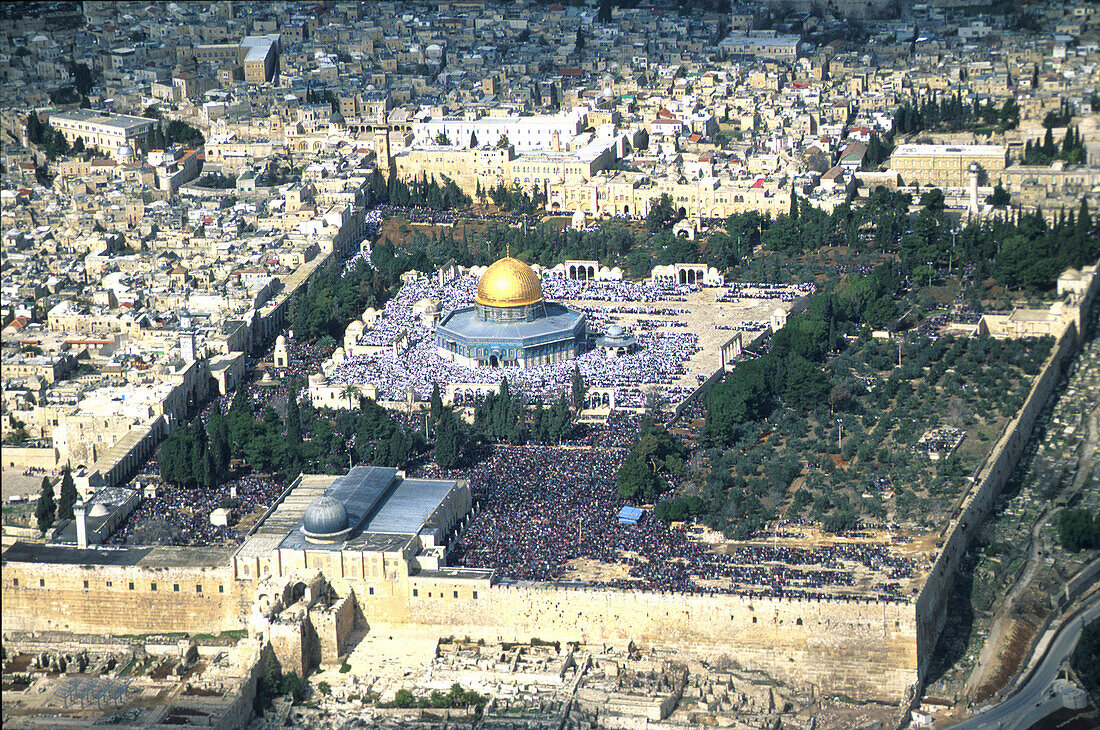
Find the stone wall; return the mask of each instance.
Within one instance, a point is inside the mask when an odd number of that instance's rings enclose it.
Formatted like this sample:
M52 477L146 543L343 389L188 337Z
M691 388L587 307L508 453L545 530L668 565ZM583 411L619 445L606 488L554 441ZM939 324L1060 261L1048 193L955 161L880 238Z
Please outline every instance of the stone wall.
M727 654L746 668L763 670L781 680L804 686L813 684L825 691L890 702L901 701L917 681L916 624L913 604L756 599L739 596L647 593L534 584L502 583L435 576L409 578L407 598L396 595L365 595L356 589L356 598L368 622L409 623L435 627L443 634L507 641L537 638L544 640L649 644L683 648L701 657Z
M321 650L321 663L330 663L338 661L342 655L345 646L355 626L355 598L353 593L340 599L332 606L322 610L311 610L310 619L318 636Z
M183 631L194 633L217 633L242 627L240 599L237 582L233 580L229 567L156 567L18 563L8 562L3 566L2 613L3 631L57 631L124 634L169 633Z
M945 607L948 593L952 586L955 573L974 536L979 532L996 498L1014 469L1031 435L1035 422L1080 344L1081 336L1074 318L1057 341L1033 384L1025 403L1005 428L996 444L979 469L969 493L964 498L955 516L945 528L943 544L916 602L917 630L917 652L920 658L919 674L923 682L937 640L946 620ZM1086 317L1100 288L1100 276L1094 276L1081 299L1075 304Z

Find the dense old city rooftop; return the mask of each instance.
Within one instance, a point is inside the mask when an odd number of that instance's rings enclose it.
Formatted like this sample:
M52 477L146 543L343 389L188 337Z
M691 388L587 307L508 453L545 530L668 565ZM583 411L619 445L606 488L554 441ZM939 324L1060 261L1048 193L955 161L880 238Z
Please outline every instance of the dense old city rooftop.
M1087 621L1097 610L1097 266L1100 255L1100 10L1090 2L716 0L87 2L0 3L0 359L3 371L3 723L18 726L410 727L801 726L835 728L1043 720L1095 725L1100 701Z

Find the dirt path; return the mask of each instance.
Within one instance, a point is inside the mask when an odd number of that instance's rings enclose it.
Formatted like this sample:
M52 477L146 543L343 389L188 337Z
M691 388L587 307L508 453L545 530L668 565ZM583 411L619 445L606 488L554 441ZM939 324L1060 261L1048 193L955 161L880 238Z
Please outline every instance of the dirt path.
M1042 543L1041 532L1048 516L1054 514L1049 510L1044 510L1033 524L1026 566L1013 585L995 616L977 662L964 686L964 694L970 696L977 690L983 688L994 677L1002 675L1002 658L1006 658L1004 651L1007 646L1006 638L1011 634L1015 634L1014 627L1015 622L1014 609L1016 601L1023 592L1031 583L1041 564L1040 560Z
M1100 406L1097 406L1091 413L1089 417L1089 434L1079 461L1072 491L1076 492L1082 488L1091 471L1094 455L1100 436Z
M1046 523L1059 512L1061 508L1045 509L1033 525L1027 562L996 614L978 660L964 687L964 694L974 697L978 694L987 694L1000 688L996 685L999 680L1007 680L1014 674L1016 667L1008 667L1007 663L1019 661L1018 651L1009 651L1009 643L1017 643L1028 627L1034 632L1034 627L1028 621L1026 626L1020 626L1014 609L1018 599L1029 586L1040 568L1043 552L1042 530ZM1094 457L1100 437L1100 405L1090 413L1088 421L1088 436L1079 459L1071 493L1081 490L1091 471Z

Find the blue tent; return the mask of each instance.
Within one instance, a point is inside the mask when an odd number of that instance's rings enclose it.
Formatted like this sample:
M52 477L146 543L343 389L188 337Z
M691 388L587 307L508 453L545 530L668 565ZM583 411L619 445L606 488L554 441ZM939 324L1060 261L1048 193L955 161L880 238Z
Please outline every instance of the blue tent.
M620 524L636 525L642 516L644 511L640 508L629 506L625 506L618 512L618 520Z

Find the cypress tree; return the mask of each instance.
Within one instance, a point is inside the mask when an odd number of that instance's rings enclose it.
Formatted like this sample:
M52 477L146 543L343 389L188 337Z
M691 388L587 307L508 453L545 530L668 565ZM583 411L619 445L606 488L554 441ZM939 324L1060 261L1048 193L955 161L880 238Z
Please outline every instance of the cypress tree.
M575 411L579 411L583 409L585 405L585 398L587 386L579 369L579 365L575 365L572 375L571 391L573 407Z
M430 421L434 424L438 422L442 413L443 405L439 385L437 381L433 386L432 392L430 398Z
M297 388L293 388L288 396L287 415L287 443L296 454L303 443L301 430L300 409L299 411Z
M73 510L73 506L77 500L78 496L72 476L70 466L67 464L63 472L59 497L57 508L57 519L73 519L74 515Z
M1057 149L1053 140L1052 129L1048 127L1046 130L1042 147L1044 153L1048 158L1052 158L1056 154Z
M44 532L52 526L55 520L56 512L56 507L53 489L48 477L44 477L42 482L40 494L37 503L35 513L37 525L40 531Z
M794 184L792 181L789 217L793 220L797 220L798 216L798 199Z
M227 422L219 407L215 406L207 428L209 447L214 457L214 462L219 475L225 475L229 469L230 449Z

